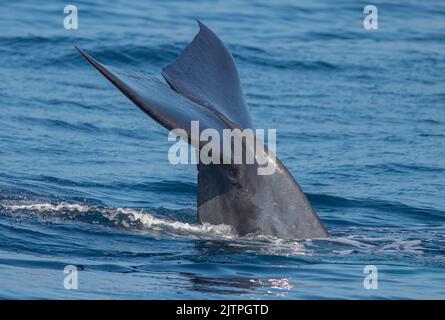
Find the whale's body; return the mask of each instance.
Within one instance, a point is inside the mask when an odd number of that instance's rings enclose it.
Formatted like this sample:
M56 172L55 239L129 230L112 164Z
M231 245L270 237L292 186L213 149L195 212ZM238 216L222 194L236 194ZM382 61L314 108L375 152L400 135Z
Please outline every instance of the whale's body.
M245 102L237 69L232 56L217 36L199 21L200 31L175 62L163 68L162 74L167 84L154 77L139 73L126 71L101 64L82 51L78 50L86 59L144 112L168 129L184 129L190 137L190 121L199 121L201 131L210 128L218 130L240 128L240 129L253 128L251 118ZM198 164L198 220L203 223L231 225L240 235L259 233L287 239L317 238L329 236L327 232L299 185L279 159L275 157L268 162L275 167L273 175L258 175L259 164ZM196 147L200 148L200 142L194 142Z

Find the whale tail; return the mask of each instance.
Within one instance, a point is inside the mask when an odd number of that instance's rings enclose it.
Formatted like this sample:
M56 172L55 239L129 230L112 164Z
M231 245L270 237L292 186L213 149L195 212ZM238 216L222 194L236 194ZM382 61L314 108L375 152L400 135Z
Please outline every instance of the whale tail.
M187 133L188 142L198 149L203 148L203 142L192 138L190 121L199 121L199 133L206 129L216 129L222 137L223 129L253 129L251 118L244 99L239 76L233 57L218 37L208 28L198 20L200 31L173 63L163 68L161 73L168 85L155 77L135 72L130 72L101 64L84 52L77 48L88 61L143 111L163 126L170 130L181 129ZM267 152L263 155L274 168L272 175L258 175L259 164L198 164L198 218L200 222L231 225L240 235L258 232L283 238L312 238L325 237L329 235L299 185L279 159ZM232 157L223 152L220 157Z

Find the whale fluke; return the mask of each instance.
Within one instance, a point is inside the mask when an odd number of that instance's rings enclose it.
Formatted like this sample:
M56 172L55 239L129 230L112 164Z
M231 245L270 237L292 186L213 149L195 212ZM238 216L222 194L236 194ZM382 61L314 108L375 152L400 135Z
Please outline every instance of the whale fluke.
M187 132L190 143L197 148L202 148L201 141L191 141L190 121L199 121L200 130L215 129L222 134L223 129L240 129L253 128L251 118L246 105L238 72L233 57L218 37L207 27L198 21L200 31L173 63L161 69L167 85L156 77L103 65L76 47L85 59L89 62L143 111L167 129L182 129ZM296 181L279 159L266 153L262 154L275 169L272 175L258 175L259 163L247 164L198 164L198 218L200 222L231 225L240 235L256 233L294 239L327 237L328 233Z
M162 75L171 87L180 94L199 104L203 105L224 115L234 123L238 128L252 128L251 118L247 108L241 86L239 75L233 57L218 37L209 29L198 20L199 28L199 32L188 46L182 52L175 62L166 66L162 70Z

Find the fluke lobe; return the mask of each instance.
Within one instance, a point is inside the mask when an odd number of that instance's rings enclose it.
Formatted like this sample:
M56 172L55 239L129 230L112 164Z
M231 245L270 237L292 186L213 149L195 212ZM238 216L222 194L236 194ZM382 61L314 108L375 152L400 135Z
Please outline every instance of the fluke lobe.
M193 40L183 51L175 61L162 69L162 74L167 84L155 77L108 66L100 63L76 47L85 59L89 61L92 65L145 113L169 130L182 129L190 135L190 121L199 121L200 131L209 128L216 129L222 135L222 129L240 129L253 128L242 90L238 72L233 57L221 41L208 27L198 21L200 30ZM272 175L258 175L257 169L261 164L198 164L198 220L202 223L231 225L239 235L258 233L285 239L302 239L327 237L328 233L298 184L280 160L274 157L269 159L275 170ZM188 141L196 147L202 146L199 142ZM261 155L270 158L270 153Z

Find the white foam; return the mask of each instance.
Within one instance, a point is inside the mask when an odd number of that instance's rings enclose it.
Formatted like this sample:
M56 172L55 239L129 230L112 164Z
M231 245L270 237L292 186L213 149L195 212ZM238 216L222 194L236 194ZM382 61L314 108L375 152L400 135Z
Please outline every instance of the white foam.
M313 253L311 248L318 248L320 243L327 242L350 246L350 248L332 248L334 253L343 256L350 255L356 251L365 252L387 253L394 252L404 252L422 254L421 240L405 240L403 234L399 234L399 238L394 238L394 229L390 237L369 237L365 235L353 235L345 237L335 237L320 239L316 242L310 240L300 241L285 240L266 235L252 234L239 238L233 228L227 225L195 224L158 217L146 211L129 208L114 208L83 204L72 204L64 202L56 204L50 203L0 202L0 207L9 212L23 213L29 215L37 215L46 219L56 219L86 221L94 223L109 223L129 229L135 229L149 234L187 237L214 240L230 240L230 246L271 254L288 255L309 255Z
M128 222L136 222L142 225L146 230L154 229L180 235L202 236L209 235L226 238L232 238L237 236L230 226L226 225L194 224L184 222L165 219L156 217L146 211L129 208L111 208L80 204L71 204L63 202L58 204L46 203L16 204L0 204L0 206L10 211L16 211L21 212L25 211L32 214L39 213L51 213L57 218L66 218L65 213L75 213L81 215L92 213L99 213L107 219L121 224L125 227L129 227ZM117 215L124 215L126 219L117 219Z
M119 226L135 231L157 236L162 235L212 240L228 240L227 245L234 248L238 247L244 250L258 252L275 255L305 255L310 254L306 248L304 241L292 241L279 239L271 236L259 234L251 234L242 237L238 236L231 226L225 225L212 225L207 223L199 224L190 223L158 217L144 210L140 210L129 208L114 208L83 204L72 204L64 202L56 204L50 203L0 202L0 208L6 209L6 212L19 214L34 215L44 219L56 219L82 221L88 221L89 223L108 224Z
M32 204L12 205L2 205L4 208L15 211L19 211L26 210L42 212L49 211L60 211L83 212L87 212L91 210L91 206L86 205L74 204L68 204L63 202L57 205L49 203Z

